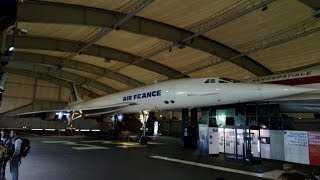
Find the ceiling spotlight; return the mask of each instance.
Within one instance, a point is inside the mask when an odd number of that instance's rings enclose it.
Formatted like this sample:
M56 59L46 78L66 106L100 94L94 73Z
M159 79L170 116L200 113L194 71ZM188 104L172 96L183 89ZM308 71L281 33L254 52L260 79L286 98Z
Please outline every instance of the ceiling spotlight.
M314 17L319 18L320 16L320 9L317 9L313 14Z
M8 49L10 52L14 51L15 48L13 46Z
M28 31L25 29L20 28L16 27L12 27L11 29L13 30L14 34L19 35L26 35Z
M268 7L266 5L262 7L264 8L261 9L261 11L264 11L268 9Z
M27 30L25 29L20 29L21 31L20 30L21 34L27 34Z
M105 63L110 63L111 61L111 59L107 58L103 58L105 59Z
M177 48L182 49L184 49L186 44L184 42L180 42L177 44Z

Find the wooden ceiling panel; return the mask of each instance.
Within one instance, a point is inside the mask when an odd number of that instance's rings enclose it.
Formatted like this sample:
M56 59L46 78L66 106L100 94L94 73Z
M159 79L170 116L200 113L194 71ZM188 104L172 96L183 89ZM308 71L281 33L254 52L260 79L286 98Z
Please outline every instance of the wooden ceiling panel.
M13 83L17 82L22 83L23 81L23 84L30 85L34 85L35 81L35 79L31 77L23 76L15 74L9 73L8 80L7 78L7 83L9 83L13 82Z
M80 75L81 76L88 78L92 78L94 79L100 77L100 76L90 73L78 70L68 68L64 67L62 67L62 70L65 71Z
M128 32L126 31L119 30L117 31L113 31L103 38L97 42L97 44L128 52L134 54L139 55L143 53L146 49L148 49L153 46L160 47L162 46L157 46L155 45L160 45L166 42L167 41L163 40L153 37L145 36Z
M90 91L91 91L99 95L99 96L103 96L108 94L107 93L98 89L91 86L89 86L85 84L81 85L81 87L82 87L89 90Z
M100 78L98 78L97 81L99 82L107 85L114 88L115 89L119 91L122 91L127 90L133 88L127 85L113 80L108 78L102 77Z
M222 10L239 1L240 0L187 0L189 1L183 0L175 0L167 1L157 0L147 6L144 10L138 13L138 16L140 16L162 22L168 24L183 28L197 22L207 18Z
M36 83L37 81L37 85L41 86L50 87L55 87L55 88L59 87L59 85L52 83L51 82L40 79L37 79Z
M16 51L18 52L22 52L33 53L47 55L59 57L64 57L68 55L70 53L59 51L44 50L34 49L27 49L17 48Z
M61 39L66 39L78 41L85 41L89 39L92 35L102 29L100 27L84 26L76 25L58 24L38 23L33 23L19 22L19 25L18 23L19 28L25 29L28 31L28 35L33 36L31 35L38 36L43 36Z
M81 54L83 55L77 55L72 59L78 61L88 63L101 67L108 69L112 69L111 70L115 69L119 67L121 67L127 63L117 62L119 61L110 60L100 57L93 56L87 55Z
M98 8L103 9L111 10L115 10L125 4L129 2L131 0L96 0L92 1L86 0L67 0L69 1L63 0L44 0L42 1L54 2L70 4L85 6Z
M247 42L264 37L265 36L293 25L309 17L311 17L312 13L312 9L303 4L297 0L279 0L267 5L268 9L264 11L257 10L221 26L203 35L218 41L231 47Z
M281 44L249 55L251 57L258 60L262 64L273 71L272 72L285 70L294 68L318 62L320 62L320 32L317 32L286 43Z
M209 67L200 71L195 72L190 74L187 74L191 77L226 77L234 79L245 79L255 77L255 75L249 72L244 70L238 66L235 65L229 62L225 62L211 67Z
M19 97L15 98L8 98L4 97L2 101L1 106L0 113L4 113L8 111L13 110L19 107L22 107L28 105L33 102L32 101L30 97L30 99L20 98Z
M146 84L157 82L167 79L167 77L145 69L140 68L136 66L129 66L125 68L120 70L119 73L121 73L135 79L137 79L142 82Z
M181 72L185 71L185 69L190 69L191 67L189 66L193 66L198 62L205 61L209 59L209 58L213 56L209 54L202 51L201 51L187 47L183 48L185 49L173 48L172 52L165 51L151 58L153 60L170 67L177 70Z
M95 65L107 69L112 70L116 69L125 65L127 63L123 63L116 61L112 60L108 60L104 58L93 56L81 54L82 55L77 55L71 59L78 61ZM63 58L67 57L70 53L66 52L56 51L45 50L33 49L17 49L18 52L24 52L40 54L54 56L59 57L63 57Z

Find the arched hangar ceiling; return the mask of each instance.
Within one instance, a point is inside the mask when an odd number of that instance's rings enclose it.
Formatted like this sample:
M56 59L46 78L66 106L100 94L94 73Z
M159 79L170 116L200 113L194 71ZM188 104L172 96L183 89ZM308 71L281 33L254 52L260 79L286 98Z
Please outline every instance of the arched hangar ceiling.
M7 68L7 70L9 73L31 77L44 80L50 82L54 83L60 86L65 87L69 89L71 89L71 83L67 81L59 79L59 78L52 77L46 74L44 74L37 72L28 71L24 71L18 68ZM91 98L94 98L100 96L84 88L80 87L78 87L78 89L79 93L83 94Z
M33 77L48 77L57 79L60 84L67 81L74 82L83 88L82 92L89 93L86 87L91 87L99 91L107 94L167 79L189 77L222 76L239 79L249 77L267 75L280 71L287 71L304 67L308 67L319 62L320 51L319 32L320 27L319 18L313 18L314 10L297 0L219 0L215 1L205 0L188 1L176 0L165 2L158 0L151 0L134 13L130 10L135 3L147 2L142 0L126 1L101 1L97 2L77 0L70 1L58 0L32 1L28 0L19 5L18 18L18 27L28 30L27 35L15 35L14 44L17 50L14 54L14 60L9 65L10 71L15 73L22 72ZM100 36L102 31L108 33L96 41L91 41ZM13 37L9 36L7 43L11 43ZM89 42L95 42L81 51ZM123 23L118 27L114 26L119 23Z
M52 23L90 25L88 26L108 27L113 28L114 24L118 21L119 12L86 7L67 4L47 2L31 1L21 5L19 21L24 22ZM192 35L193 33L189 31L152 20L135 16L129 20L128 23L120 28L125 30L136 33L155 37L173 42L179 41ZM203 36L198 36L194 43L187 45L193 48L208 52L224 59L228 59L232 62L258 75L267 75L271 73L268 69L264 67L252 59L246 56L239 57L235 60L229 59L240 54L239 52L212 39L207 38ZM46 16L40 16L37 14L43 14L45 12ZM62 13L56 13L58 9Z

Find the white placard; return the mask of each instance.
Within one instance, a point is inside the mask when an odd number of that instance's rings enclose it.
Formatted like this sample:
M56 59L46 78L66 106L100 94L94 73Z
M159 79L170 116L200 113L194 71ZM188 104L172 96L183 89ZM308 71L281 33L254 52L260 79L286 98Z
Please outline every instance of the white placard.
M225 128L225 153L231 154L235 154L235 144L236 140L235 135L235 129L227 128Z
M238 155L242 155L241 156L245 153L243 151L244 145L244 139L243 134L244 130L242 129L237 129L237 147Z
M206 124L199 124L199 151L200 155L208 155L209 153L209 146L208 148L209 144L208 129L208 125Z
M309 164L309 157L308 138L308 133L305 131L284 131L284 145L285 161L299 163L305 164Z
M260 157L260 145L259 134L259 130L250 130L250 133L253 133L252 137L250 138L252 138L251 145L251 150L253 154L254 157Z
M219 152L224 153L224 128L218 128L219 138Z
M218 128L213 127L209 127L209 154L219 154L219 135Z
M270 130L261 129L260 132L260 136L261 152L261 157L263 158L270 159Z

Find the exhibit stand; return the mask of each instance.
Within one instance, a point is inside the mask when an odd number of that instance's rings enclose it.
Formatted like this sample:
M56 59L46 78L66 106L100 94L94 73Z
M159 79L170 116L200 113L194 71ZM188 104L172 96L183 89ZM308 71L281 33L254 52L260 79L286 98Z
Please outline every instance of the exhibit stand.
M225 126L224 129L223 133L224 143L224 156L225 160L240 162L249 164L258 163L261 161L260 140L259 138L260 136L259 130L252 130L248 127L230 126Z

